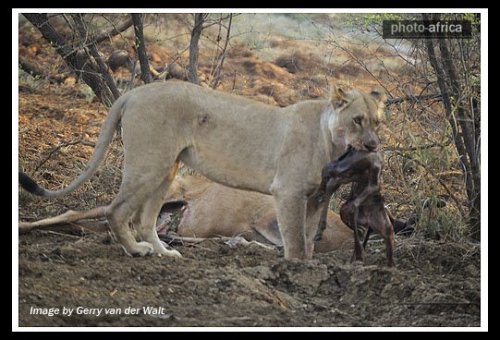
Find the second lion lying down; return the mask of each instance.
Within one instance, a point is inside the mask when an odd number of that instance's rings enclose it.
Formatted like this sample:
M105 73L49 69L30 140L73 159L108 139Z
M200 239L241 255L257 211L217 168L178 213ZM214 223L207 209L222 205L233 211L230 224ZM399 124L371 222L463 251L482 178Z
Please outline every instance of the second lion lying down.
M180 205L175 203L184 201L182 216L177 227L177 235L184 237L195 237L204 238L220 236L232 237L241 236L249 241L257 241L282 246L282 241L277 224L275 207L271 196L258 193L234 189L207 180L203 177L188 175L182 177L178 175L173 182L165 199L164 211ZM315 251L319 253L342 249L353 249L353 231L343 223L339 215L328 209L326 227L321 240L315 242ZM69 211L60 215L34 222L20 222L20 230L25 231L38 227L75 222L86 219L96 219L105 218L105 205L86 211ZM406 224L406 221L396 220L391 218L396 233L415 221Z
M230 188L207 180L197 176L188 176L182 177L178 176L172 184L164 208L168 208L169 202L175 202L179 200L186 200L186 204L177 228L177 235L185 237L205 237L225 236L229 237L240 236L249 241L253 240L280 246L283 245L277 222L276 213L272 196ZM315 242L315 252L326 252L339 249L351 249L353 242L353 231L343 223L338 215L329 210L327 218L327 225L321 241Z
M182 177L178 175L173 182L166 197L162 212L178 208L183 205L182 217L177 227L177 235L183 237L193 237L204 238L222 236L228 237L241 236L249 241L253 240L279 246L283 245L277 222L276 211L272 197L268 195L230 188L210 181L200 176L187 175ZM352 249L353 233L341 220L339 216L330 210L327 217L327 224L322 240L315 243L315 252L326 252L339 249ZM24 232L36 228L58 224L67 224L84 220L105 218L106 206L101 206L87 211L69 211L57 216L33 222L19 222L20 231ZM186 204L177 204L181 202Z

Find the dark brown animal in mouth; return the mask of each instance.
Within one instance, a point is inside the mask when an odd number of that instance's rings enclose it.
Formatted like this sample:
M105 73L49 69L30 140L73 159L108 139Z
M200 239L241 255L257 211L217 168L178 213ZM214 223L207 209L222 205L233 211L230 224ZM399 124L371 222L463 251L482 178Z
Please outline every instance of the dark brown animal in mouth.
M342 221L354 230L354 249L353 260L363 260L363 249L366 245L371 231L374 230L380 234L384 240L386 247L387 262L388 266L394 266L393 256L394 240L394 228L390 217L384 205L384 200L380 192L380 176L382 168L382 157L380 153L373 151L357 150L349 146L347 151L336 161L327 164L322 171L322 181L318 190L314 195L317 197L319 204L323 204L323 209L317 233L315 239L320 241L325 225L325 218L328 208L328 202L333 193L343 184L352 183L350 198L341 206L340 213ZM359 238L358 226L363 226L367 229L362 249Z

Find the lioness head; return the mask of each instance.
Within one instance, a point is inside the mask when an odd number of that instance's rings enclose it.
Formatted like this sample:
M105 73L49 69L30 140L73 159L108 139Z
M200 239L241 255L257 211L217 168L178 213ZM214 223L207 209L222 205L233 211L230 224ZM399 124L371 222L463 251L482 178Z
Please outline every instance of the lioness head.
M359 150L374 151L378 146L380 141L375 131L381 119L383 111L385 96L381 90L375 89L368 94L355 90L347 92L338 87L334 87L330 98L333 108L336 113L331 116L329 123L329 128L332 134L334 144L345 147L350 145Z

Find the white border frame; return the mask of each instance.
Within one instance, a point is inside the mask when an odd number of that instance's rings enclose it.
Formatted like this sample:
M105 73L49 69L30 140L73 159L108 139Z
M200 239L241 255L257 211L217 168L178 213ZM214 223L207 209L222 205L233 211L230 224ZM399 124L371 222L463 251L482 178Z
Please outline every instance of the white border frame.
M471 8L463 9L434 8L430 9L397 9L393 8L367 9L342 9L280 8L276 9L268 8L241 9L237 8L191 8L159 9L141 8L131 9L127 8L79 9L72 8L52 9L14 9L12 11L12 150L12 219L13 223L12 230L12 331L125 331L129 332L142 331L193 331L197 332L220 331L304 331L312 332L337 331L343 332L350 331L457 331L465 332L472 331L488 331L488 184L488 33L488 9ZM19 132L18 123L18 35L18 21L20 13L38 13L36 12L51 13L192 13L196 12L213 13L438 13L481 13L481 163L481 291L481 327L475 327L60 327L19 327L18 244L19 240L18 229L18 166L18 136Z

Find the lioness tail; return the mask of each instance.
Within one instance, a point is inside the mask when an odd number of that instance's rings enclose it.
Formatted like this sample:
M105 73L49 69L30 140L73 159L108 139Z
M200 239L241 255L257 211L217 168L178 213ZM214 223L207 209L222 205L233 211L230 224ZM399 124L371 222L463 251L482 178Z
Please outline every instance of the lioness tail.
M103 158L121 118L122 114L122 110L125 103L124 96L121 96L114 104L111 108L105 121L102 126L101 131L95 149L89 162L83 172L65 188L56 191L48 190L39 186L34 180L22 172L19 172L19 181L22 188L35 195L47 197L58 197L70 193L76 189L94 174Z

